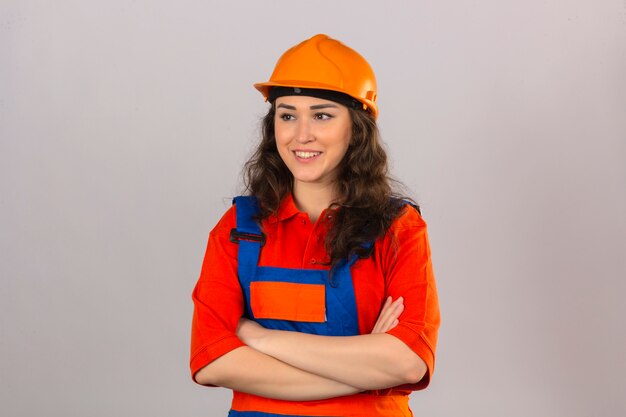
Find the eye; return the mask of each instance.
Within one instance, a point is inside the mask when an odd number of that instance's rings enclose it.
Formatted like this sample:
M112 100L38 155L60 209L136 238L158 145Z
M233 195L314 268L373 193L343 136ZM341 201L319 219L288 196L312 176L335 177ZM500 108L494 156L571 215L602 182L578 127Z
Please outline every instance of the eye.
M292 114L284 113L279 115L279 118L284 121L290 121L295 119L295 118Z
M314 117L317 120L328 120L332 118L333 118L333 116L327 113L320 112L315 114Z

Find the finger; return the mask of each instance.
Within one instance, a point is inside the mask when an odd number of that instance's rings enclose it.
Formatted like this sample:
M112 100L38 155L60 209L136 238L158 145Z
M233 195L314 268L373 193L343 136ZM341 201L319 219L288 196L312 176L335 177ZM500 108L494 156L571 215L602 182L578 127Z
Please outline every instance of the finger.
M382 308L381 307L381 312L388 308L392 303L392 297L390 296L388 296L385 301Z
M383 321L388 321L388 318L394 315L396 310L398 306L403 304L403 300L402 297L400 297L388 305L382 310L381 311L380 316Z
M382 323L389 314L391 309L392 311L394 304L394 300L393 302L392 297L388 296L386 300L380 311L377 321Z
M385 309L381 312L380 316L381 320L381 323L390 324L393 320L393 319L398 317L401 311L402 310L398 311L399 309L403 309L403 298L399 297Z
M389 329L385 330L388 331L394 328L399 324L399 320L397 319L395 319Z
M394 324L394 320L398 319L404 308L403 302L403 298L401 297L391 303L387 302L391 299L388 297L379 316L372 332L372 333L376 333L385 332L393 328Z
M399 297L390 307L385 313L384 319L381 323L381 330L385 332L389 330L395 326L394 322L399 319L399 317L402 313L404 309L403 298Z
M403 309L399 309L395 315L388 318L382 325L379 329L382 332L386 332L390 330L397 325L399 321L398 318L399 314L401 313Z
M383 308L381 308L380 312L378 315L378 320L377 318L378 323L382 325L386 323L389 316L393 314L393 311L395 307L395 301L392 301L391 297L388 297Z
M377 332L385 318L386 314L392 303L392 297L388 296L385 301L385 302L382 307L372 332Z

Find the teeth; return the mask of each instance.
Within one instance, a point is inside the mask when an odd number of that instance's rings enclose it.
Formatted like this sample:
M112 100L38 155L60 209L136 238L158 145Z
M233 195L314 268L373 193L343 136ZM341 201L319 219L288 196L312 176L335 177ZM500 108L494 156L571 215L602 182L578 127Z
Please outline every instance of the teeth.
M295 153L297 157L305 159L308 159L319 155L322 152L306 152L296 151Z

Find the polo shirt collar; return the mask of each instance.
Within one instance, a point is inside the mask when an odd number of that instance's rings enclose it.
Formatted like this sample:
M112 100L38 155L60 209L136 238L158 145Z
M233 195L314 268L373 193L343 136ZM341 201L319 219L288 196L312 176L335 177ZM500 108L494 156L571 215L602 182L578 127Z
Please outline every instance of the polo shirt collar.
M267 219L268 224L274 224L288 219L302 213L295 204L292 193L288 193L283 199L276 214L271 214ZM326 209L321 213L321 218L326 217L330 218L338 209L336 208Z
M283 199L276 214L274 215L270 215L268 219L268 223L276 223L290 218L300 213L296 206L291 193L288 193Z

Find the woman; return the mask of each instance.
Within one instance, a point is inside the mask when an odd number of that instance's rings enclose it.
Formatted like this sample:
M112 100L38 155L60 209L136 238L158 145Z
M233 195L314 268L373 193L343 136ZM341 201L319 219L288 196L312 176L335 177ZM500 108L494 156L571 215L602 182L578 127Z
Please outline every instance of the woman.
M427 386L433 371L439 313L425 224L416 208L392 193L387 171L387 161L377 130L376 82L370 66L356 51L324 35L317 35L288 50L278 62L269 82L254 85L272 105L263 122L262 142L246 165L246 180L249 196L239 198L211 232L199 282L192 294L195 306L192 334L191 369L194 380L203 385L227 387L235 391L230 416L410 416L408 393Z

